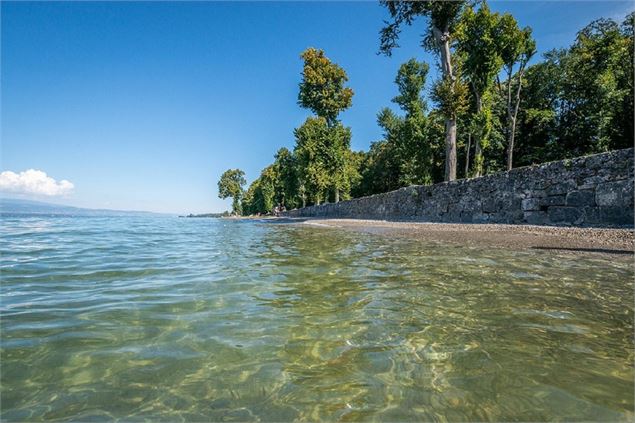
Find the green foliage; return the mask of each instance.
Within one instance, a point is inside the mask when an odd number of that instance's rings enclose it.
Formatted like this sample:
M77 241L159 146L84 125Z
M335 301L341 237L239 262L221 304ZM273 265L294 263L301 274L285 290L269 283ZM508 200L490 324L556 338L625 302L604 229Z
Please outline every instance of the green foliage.
M501 55L505 42L501 28L509 25L508 19L502 19L498 13L492 13L484 0L476 12L471 8L465 9L457 29L458 49L463 60L462 75L470 86L476 103L475 114L473 121L474 126L477 130L473 132L475 144L474 167L474 175L479 177L482 173L485 160L484 153L489 145L489 137L492 126L492 90L495 78L503 66L503 59Z
M484 1L476 12L471 8L466 8L457 29L458 47L464 58L463 65L463 77L467 80L477 96L481 96L492 87L494 79L501 69L504 61L501 56L501 41L499 37L501 19L499 13L492 13Z
M532 28L526 27L522 30L518 27L518 23L512 15L506 13L501 16L497 27L496 42L500 49L500 56L505 67L509 69L508 76L512 73L514 66L524 67L531 58L536 53L536 44L532 37Z
M614 148L632 146L632 133L624 133L632 127L633 115L628 118L624 115L624 104L633 103L633 63L632 59L633 37L628 35L628 29L624 33L615 21L605 19L601 19L593 22L580 31L564 62L563 99L561 119L569 124L564 129L559 142L564 150L570 153L579 152L582 146L590 152L601 152ZM624 120L630 120L630 125L624 125Z
M233 198L232 208L233 214L241 214L241 205L240 201L243 194L243 187L246 183L244 176L245 175L243 171L239 169L229 169L222 174L220 179L218 182L218 186L219 198L224 199L229 197Z
M266 167L243 195L244 173L237 169L225 171L219 182L219 197L232 197L234 213L240 212L241 203L244 214L269 213L277 206L292 208L389 191L413 184L427 184L443 181L449 119L457 123L458 160L471 165L476 174L496 172L506 168L511 150L518 166L633 146L633 13L620 25L611 20L601 19L582 29L571 47L546 53L541 62L528 66L536 48L529 28L520 29L512 15L492 13L482 1L478 9L466 8L464 2L422 1L418 2L384 1L394 20L382 31L382 49L388 54L395 47L401 25L410 25L417 16L428 16L430 32L443 27L442 38L426 36L424 42L438 43L429 47L439 51L438 40L453 41L453 70L435 82L429 93L435 107L429 112L424 95L429 65L412 59L401 65L395 79L398 93L392 100L400 109L396 112L384 107L376 117L384 138L372 143L368 152L350 151L351 130L336 119L339 113L350 106L353 92L345 86L347 78L343 69L329 61L321 50L307 49L302 56L305 62L298 103L316 113L294 131L295 146L292 152L283 147L276 152L274 163ZM507 148L516 133L514 149Z
M435 82L432 89L431 97L436 106L438 111L445 116L455 118L465 112L468 107L468 86L464 81L458 78L443 77Z
M536 51L536 45L531 35L531 28L520 29L515 19L509 14L505 14L501 17L498 27L498 41L507 79L504 84L498 83L499 94L505 97L506 110L500 115L504 117L500 120L504 123L507 140L507 170L511 169L513 165L513 153L515 146L516 123L520 105L520 99L524 73L527 64ZM514 68L517 72L514 78Z
M275 165L269 165L263 170L258 178L251 183L244 197L242 205L243 209L243 214L247 215L264 214L268 214L272 212L277 203L277 194L279 194L279 176Z
M318 204L327 199L337 191L346 195L350 190L351 176L352 172L346 161L350 158L350 142L351 134L350 129L343 126L338 122L333 126L329 126L325 118L319 117L309 117L302 126L295 130L296 144L294 152L297 159L300 180L311 202Z
M417 17L426 17L430 20L427 34L432 34L433 27L444 33L451 34L459 16L466 3L465 1L427 0L401 1L403 0L381 0L380 3L387 8L392 18L392 22L384 21L385 25L380 32L380 51L385 55L390 56L393 49L399 47L398 40L402 26L407 25L411 25ZM425 36L422 45L432 51L436 51L438 47L430 35Z
M401 109L408 113L413 114L422 113L426 110L426 105L422 95L429 69L429 64L423 62L419 62L413 58L401 65L395 80L399 93L392 101L400 106Z
M276 199L278 203L286 208L295 208L301 205L301 200L298 195L299 191L298 167L296 157L286 148L280 148L276 154L274 164L278 177L278 183L276 187Z
M427 106L422 94L425 87L428 65L412 59L401 65L395 80L399 93L393 100L405 114L402 118L386 107L378 115L377 121L384 134L384 140L373 143L369 152L362 164L360 187L355 191L366 194L373 194L415 184L428 184L438 181L438 168L440 164L438 160L442 147L440 141L444 136L431 137L429 120L426 114ZM441 166L443 161L441 156Z
M352 105L353 90L343 85L349 80L345 71L339 66L331 62L325 55L323 50L308 48L300 55L304 61L304 66L298 99L299 106L312 110L318 116L324 118L330 126L334 125L340 112Z
M391 191L397 189L401 186L400 182L400 165L394 144L387 141L383 140L371 143L370 150L365 156L360 167L360 172L361 178L359 184L353 189L353 196L356 197Z
M351 134L350 129L343 126L337 119L338 114L351 105L353 90L343 85L348 81L345 71L327 58L322 50L310 48L303 52L304 66L300 85L299 100L300 105L313 111L318 116L309 118L301 127L295 130L296 144L294 151L298 166L298 185L304 203L307 195L311 201L318 204L322 201L334 200L339 201L341 195L346 197L350 194L351 183L356 177L357 169L348 163L351 157L350 144Z
M384 116L379 118L379 122L391 120L384 129L388 141L393 143L400 165L398 183L403 186L415 184L432 184L432 153L427 132L426 104L422 96L429 67L426 63L418 62L413 58L400 66L395 82L400 93L392 101L398 105L406 115L402 118L392 118L384 112Z
M398 47L397 42L402 26L412 24L417 17L424 16L428 18L428 27L422 41L422 47L439 54L440 59L440 66L444 82L440 88L444 88L445 110L461 107L448 104L458 95L461 99L461 93L453 93L457 78L452 66L452 39L458 19L467 2L460 0L449 1L439 0L397 1L391 0L381 0L380 3L387 8L393 21L385 21L385 26L380 33L380 51L390 57L393 48ZM445 180L453 180L456 176L456 121L455 116L446 113L446 134L445 139L446 149L449 153L445 160Z
M544 61L528 68L526 73L524 93L519 115L518 144L516 151L517 163L522 165L547 161L629 147L633 146L633 46L635 41L633 37L633 13L620 25L609 19L602 19L592 22L579 32L573 45L567 49L549 51L544 57Z

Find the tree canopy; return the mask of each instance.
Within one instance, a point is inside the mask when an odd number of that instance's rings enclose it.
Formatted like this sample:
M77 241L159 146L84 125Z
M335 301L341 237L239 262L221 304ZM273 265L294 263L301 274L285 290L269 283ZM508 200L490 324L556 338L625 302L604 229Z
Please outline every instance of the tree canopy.
M245 174L241 169L229 169L222 174L218 182L218 186L219 198L224 199L230 197L233 199L232 210L234 214L240 214L241 212L240 201L243 194L243 187L246 183Z
M345 71L339 66L331 62L325 55L324 51L320 49L308 48L301 55L304 65L298 98L298 102L301 107L310 109L318 116L324 118L330 127L334 125L340 112L352 106L353 89L343 86L349 80Z
M314 112L293 133L294 149L281 148L275 153L272 164L266 166L243 195L244 173L237 168L226 171L219 182L219 197L233 197L232 211L245 214L270 213L278 206L292 208L389 191L413 184L428 184L454 179L459 160L465 178L512 168L516 165L526 165L633 146L634 14L629 15L622 24L610 19L599 19L582 28L571 47L548 51L538 61L535 57L536 47L530 27L521 27L512 15L493 13L485 2L407 1L381 1L391 16L380 33L380 50L388 56L397 47L400 31L421 16L428 25L421 42L425 48L439 54L441 77L428 83L429 65L414 58L400 65L395 78L394 110L385 106L376 116L383 137L372 142L368 151L351 151L352 130L339 120L339 113L351 106L353 93L344 69L327 58L323 50L310 48L302 52L303 65L298 97L299 105Z

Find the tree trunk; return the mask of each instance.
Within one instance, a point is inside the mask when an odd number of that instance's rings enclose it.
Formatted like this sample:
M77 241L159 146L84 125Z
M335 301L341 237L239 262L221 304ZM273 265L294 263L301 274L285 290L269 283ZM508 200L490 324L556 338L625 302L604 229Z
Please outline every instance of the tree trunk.
M455 116L445 116L446 141L445 181L452 181L456 179L456 121ZM452 69L450 45L449 40L449 33L446 27L443 32L438 27L433 27L432 31L440 51L441 61L441 68L444 78L448 78L452 81L454 81L453 69Z
M443 76L450 76L453 80L453 71L451 61L451 54L449 40L449 34L447 29L442 32L439 28L433 27L432 30L436 41L440 49L441 63L441 67Z
M337 203L340 201L339 190L337 187L335 190L335 198L334 202Z
M482 167L483 161L481 141L481 135L479 132L483 128L479 128L474 135L475 141L474 169L474 177L480 177L482 173ZM482 100L479 94L475 92L476 102L476 115L479 116L481 112L482 106Z
M464 177L467 178L469 177L469 163L470 159L471 139L471 133L468 133L468 142L466 150L466 157L465 168Z
M507 170L510 171L513 167L513 152L515 136L516 118L517 117L513 116L510 123L509 136L507 152Z
M240 201L238 197L234 197L233 199L232 206L232 210L233 214L237 216L239 215L240 205Z
M512 88L511 86L512 82L513 70L512 66L508 66L507 71L507 117L508 121L507 132L507 139L508 143L507 150L507 170L511 170L512 166L513 144L512 129L511 129L513 117L512 106Z
M511 97L510 100L509 109L510 121L508 138L507 163L507 171L511 170L513 167L513 152L515 137L515 133L517 117L519 109L521 88L522 88L522 79L524 68L522 64L518 72L518 86L516 91L515 104L512 112L511 105ZM508 82L511 83L511 75Z
M475 136L475 153L474 172L473 177L480 177L482 173L482 161L483 159L481 147L480 140L478 136Z
M446 135L446 151L445 174L445 181L454 181L456 178L456 167L457 163L456 148L456 119L445 119Z

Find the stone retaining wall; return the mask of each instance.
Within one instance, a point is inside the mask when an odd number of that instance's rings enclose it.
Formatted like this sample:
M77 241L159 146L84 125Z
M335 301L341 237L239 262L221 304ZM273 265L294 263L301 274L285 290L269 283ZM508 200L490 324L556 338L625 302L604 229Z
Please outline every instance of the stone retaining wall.
M551 225L597 226L606 227L619 226L634 227L634 149L627 149L515 169L478 178L446 182L428 186L411 186L387 193L287 211L283 215L291 217L351 218L431 222L496 223Z

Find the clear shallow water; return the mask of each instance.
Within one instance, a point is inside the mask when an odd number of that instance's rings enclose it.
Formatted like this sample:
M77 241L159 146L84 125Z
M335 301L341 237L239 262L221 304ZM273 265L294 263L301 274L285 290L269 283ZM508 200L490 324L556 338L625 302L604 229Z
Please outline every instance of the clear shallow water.
M3 217L1 233L1 410L3 420L95 420L280 421L303 420L453 421L632 420L634 415L633 276L632 257L582 256L445 246L303 225L157 217L93 217L87 218Z

